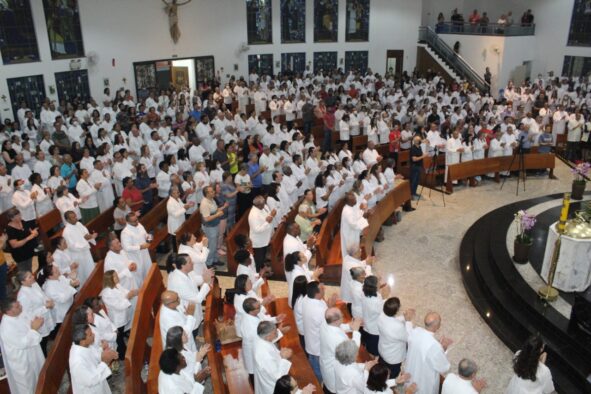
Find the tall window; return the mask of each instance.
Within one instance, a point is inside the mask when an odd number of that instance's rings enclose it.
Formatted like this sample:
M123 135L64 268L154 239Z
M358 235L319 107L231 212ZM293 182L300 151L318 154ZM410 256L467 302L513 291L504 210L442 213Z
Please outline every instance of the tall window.
M569 33L568 42L568 46L591 46L591 0L575 0L574 3Z
M32 15L29 0L2 0L0 3L0 51L2 55L3 64L10 64L31 62L35 62L40 60L38 48Z

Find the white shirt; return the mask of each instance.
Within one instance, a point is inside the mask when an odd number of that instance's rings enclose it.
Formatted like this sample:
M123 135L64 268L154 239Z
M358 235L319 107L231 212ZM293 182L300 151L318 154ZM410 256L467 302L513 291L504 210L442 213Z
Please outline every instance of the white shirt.
M168 198L167 205L168 221L167 219L168 233L174 235L179 227L186 221L185 216L186 210L183 201L179 199L175 199L172 196Z
M98 206L97 193L97 189L86 180L80 179L76 185L76 189L81 197L87 197L87 200L80 203L79 207L83 209L88 209L97 208Z
M258 337L254 343L254 380L255 394L273 394L276 382L279 378L288 373L291 366L291 362L281 358L279 349L273 344Z
M107 364L101 361L100 354L94 349L88 346L88 348L74 344L71 346L69 356L70 375L71 377L73 394L111 394L107 379L112 374L111 370Z
M381 357L389 364L397 364L403 362L406 357L408 336L412 329L412 322L405 321L403 317L392 317L388 316L382 312L379 317L377 323L380 339L378 345L378 351Z
M13 205L17 208L21 215L23 221L30 221L36 219L35 205L30 195L32 193L28 190L16 190L12 197L12 201ZM16 179L20 179L17 176Z
M369 166L376 164L379 154L377 150L375 149L371 149L367 148L363 153L362 156L364 163Z
M364 329L366 332L372 335L378 335L378 319L383 309L384 300L378 291L377 296L373 297L364 296L362 303L362 314Z
M100 295L107 308L108 315L110 319L117 328L125 326L129 323L132 317L132 304L126 295L130 292L119 284L113 288L106 287L101 291Z
M442 388L441 394L478 394L477 390L474 387L471 380L462 379L461 377L453 373L449 373L446 377L443 383Z
M248 219L250 231L249 236L251 240L253 248L259 248L268 246L270 242L273 229L272 223L268 222L266 219L270 212L267 212L266 206L262 210L253 205L249 213Z
M177 393L190 394L200 394L204 393L204 388L199 382L188 380L184 374L166 374L160 370L158 377L158 393L161 394Z
M361 261L347 254L343 259L341 273L341 293L340 297L344 302L348 303L352 303L352 290L351 288L353 280L350 271L353 268L358 267L363 268L368 276L371 275L371 266L367 265L365 260Z
M189 276L180 270L176 269L168 275L168 290L175 291L179 296L181 300L181 304L185 309L189 303L193 303L197 306L195 308L194 319L195 317L197 327L200 325L203 319L203 314L201 304L205 299L210 289L209 285L205 282L199 289L197 286Z
M43 325L39 328L38 332L44 337L49 335L56 325L53 311L46 307L46 302L50 299L44 292L39 285L35 282L30 287L26 286L22 286L18 292L17 300L21 303L24 315L31 321L36 315L44 318Z
M336 390L335 373L334 368L337 363L335 356L336 347L341 343L349 339L345 330L349 328L347 325L339 326L328 325L325 321L320 328L320 368L324 384L328 390L334 393ZM358 346L360 346L360 333L356 330L353 334L353 339Z
M350 249L355 249L359 246L359 242L361 231L369 225L368 221L363 216L363 211L357 206L359 205L351 206L345 204L341 214L341 242L342 256L347 256Z
M34 168L34 172L38 173L41 175L43 182L46 182L50 176L50 173L51 163L46 160L42 161L37 160L35 163Z
M325 313L328 308L326 302L322 299L314 299L306 296L302 302L305 344L305 349L307 353L316 356L320 356L320 337L318 334L321 326L325 320Z
M162 346L164 347L166 343L166 338L168 330L173 327L178 326L182 327L189 339L186 345L189 350L196 350L196 345L192 333L198 326L195 318L184 313L184 309L180 305L178 309L172 309L162 305L160 309L159 322L161 332Z
M408 338L409 347L406 362L406 372L410 373L412 382L416 383L420 390L420 394L437 394L439 390L439 376L449 370L450 365L442 346L437 340L432 332L428 331L421 327L416 327L411 332Z
M353 363L346 366L343 365L336 360L334 364L335 366L334 370L335 376L335 394L356 394L363 393L366 383L368 377L368 373L365 369L365 365L361 363Z
M505 394L549 394L555 391L550 369L543 363L538 363L538 366L536 374L536 381L526 380L523 379L514 374L510 381Z
M53 310L53 315L54 313L56 323L62 323L66 314L73 302L73 298L77 291L75 288L70 285L70 280L61 275L55 280L47 279L43 285L43 290L48 297L53 300L55 304Z

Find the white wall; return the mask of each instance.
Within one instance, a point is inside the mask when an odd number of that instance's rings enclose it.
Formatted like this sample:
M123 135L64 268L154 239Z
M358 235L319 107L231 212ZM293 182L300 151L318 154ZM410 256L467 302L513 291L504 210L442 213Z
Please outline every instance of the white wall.
M247 42L246 19L246 8L244 0L196 0L179 8L179 20L181 36L177 44L173 44L168 29L168 19L161 2L156 0L79 0L82 30L86 54L95 51L98 55L98 64L88 68L91 94L100 97L103 89L103 78L109 78L111 91L123 86L135 92L135 86L132 63L139 61L213 55L217 71L223 67L225 74L246 75L248 71L247 55L273 53L275 62L280 60L281 53L292 52L306 52L306 59L311 65L314 51L338 51L338 60L343 59L346 50L369 50L369 65L375 72L384 73L386 65L386 49L404 50L404 70L412 70L416 62L416 45L421 18L422 2L415 0L371 0L370 25L370 41L363 43L345 43L345 32L346 0L339 0L339 16L338 43L313 43L313 0L306 0L306 44L280 44L280 0L272 0L273 18L273 45L250 45L250 50L237 57L236 52L240 45ZM55 86L54 72L69 70L69 60L51 61L45 20L41 1L32 0L31 4L42 62L0 67L0 94L8 94L6 78L43 74L48 98L57 99L57 94L49 95L49 86ZM9 99L0 102L1 117L12 117ZM85 58L82 63L82 68L87 68ZM238 64L238 71L234 72L234 64Z

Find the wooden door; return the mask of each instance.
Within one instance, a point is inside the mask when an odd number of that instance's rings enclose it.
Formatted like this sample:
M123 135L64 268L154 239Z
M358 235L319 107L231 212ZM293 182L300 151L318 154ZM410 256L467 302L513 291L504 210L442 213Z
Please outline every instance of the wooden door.
M404 50L387 50L386 59L386 73L390 73L390 68L392 68L395 75L399 77L402 73L403 68Z
M189 71L188 67L180 67L172 66L172 82L175 88L179 89L183 87L189 87Z

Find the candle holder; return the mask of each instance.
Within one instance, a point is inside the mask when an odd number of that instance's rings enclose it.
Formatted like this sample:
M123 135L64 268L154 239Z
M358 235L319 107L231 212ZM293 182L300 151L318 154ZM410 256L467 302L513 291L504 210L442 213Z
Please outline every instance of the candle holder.
M557 229L558 236L555 242L550 269L548 275L547 284L538 290L538 295L543 299L547 301L552 302L557 299L559 294L558 290L552 287L560 254L561 238L564 233L569 210L571 195L570 193L565 193L564 195L560 218L556 229Z

